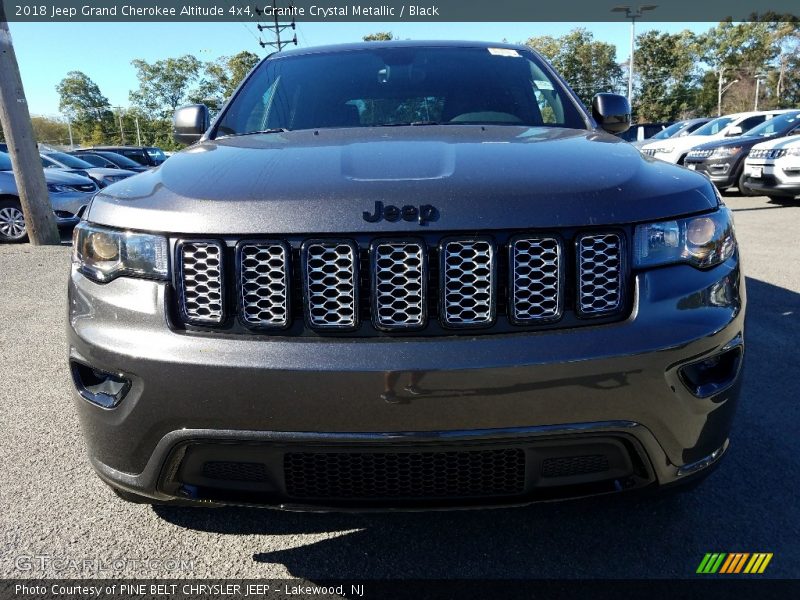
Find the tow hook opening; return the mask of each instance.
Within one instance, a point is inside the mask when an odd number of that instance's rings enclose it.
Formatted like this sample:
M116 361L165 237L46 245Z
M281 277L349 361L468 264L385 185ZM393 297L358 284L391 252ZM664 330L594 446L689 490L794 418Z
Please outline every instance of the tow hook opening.
M116 407L122 400L128 392L131 386L131 381L121 375L109 373L80 363L73 360L70 364L73 381L78 393L86 400L96 405L107 409Z
M722 391L734 383L739 371L743 355L743 346L739 337L725 347L722 351L712 356L699 361L688 364L680 368L679 373L680 379L693 395L702 398L709 397Z

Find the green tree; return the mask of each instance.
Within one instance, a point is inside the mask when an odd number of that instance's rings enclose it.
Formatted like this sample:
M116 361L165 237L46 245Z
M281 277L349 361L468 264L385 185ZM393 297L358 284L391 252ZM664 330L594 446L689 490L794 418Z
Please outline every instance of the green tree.
M196 90L192 92L190 100L207 104L213 112L218 111L224 103L233 93L239 84L260 61L260 56L248 51L243 51L231 56L224 56L214 61L209 62L204 65L204 74Z
M32 116L31 121L36 142L63 145L69 143L69 131L68 126L65 122L47 117L37 116Z
M669 121L692 116L696 109L698 90L695 84L695 66L698 54L696 39L690 31L673 34L653 30L637 35L635 61L635 78L636 90L633 109L637 121Z
M392 32L376 32L363 36L362 40L366 42L377 41L391 41L395 39Z
M103 123L107 126L113 120L108 99L102 94L98 85L85 74L79 71L70 71L56 87L59 97L59 110L71 120L73 125L73 134L77 141L90 136L97 122Z
M185 55L180 57L163 59L152 63L139 59L132 60L132 64L137 71L138 89L130 92L129 97L133 105L161 119L169 120L176 109L189 101L201 70L202 64L195 56Z
M717 113L726 113L752 109L754 96L747 97L741 93L742 88L754 87L755 78L761 75L778 54L778 47L772 26L766 22L757 21L737 23L723 21L703 35L699 41L700 57L717 77ZM740 90L733 89L737 84ZM728 94L729 89L735 93Z
M613 44L595 40L592 33L584 28L577 28L560 37L547 36L533 37L527 40L526 45L541 53L565 79L584 103L589 106L595 93L618 90L622 71L616 60L616 50Z

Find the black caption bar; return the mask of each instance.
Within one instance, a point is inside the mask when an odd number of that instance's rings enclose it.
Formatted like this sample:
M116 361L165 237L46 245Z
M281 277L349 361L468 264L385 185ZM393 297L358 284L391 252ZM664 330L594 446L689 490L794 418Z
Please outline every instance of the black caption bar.
M0 580L0 596L5 600L179 600L219 599L230 600L316 599L321 600L332 598L393 600L397 599L420 600L445 598L463 600L483 600L498 598L505 600L526 599L560 600L570 598L617 599L621 596L654 600L681 598L702 598L706 600L728 600L732 598L757 598L767 600L797 597L800 592L800 580L753 579L737 580L726 578L711 579L698 577L693 579L647 580L399 580L327 580L321 581L304 579L220 580L92 580L88 579L40 580Z
M538 22L544 21L597 22L620 20L622 14L611 10L626 2L620 0L570 0L558 2L546 2L534 0L420 0L413 2L390 0L359 1L335 0L262 0L258 1L234 0L196 0L183 3L176 0L0 0L5 11L5 20L33 22L124 22L271 21L275 19L317 22ZM780 21L797 20L798 0L660 0L656 10L647 11L646 21L677 22L704 22L731 19L735 21L763 20ZM634 10L639 2L627 2Z

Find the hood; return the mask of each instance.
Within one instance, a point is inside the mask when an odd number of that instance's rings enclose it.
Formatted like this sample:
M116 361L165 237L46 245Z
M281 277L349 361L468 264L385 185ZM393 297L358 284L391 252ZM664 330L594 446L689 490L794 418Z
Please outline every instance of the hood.
M242 136L202 142L175 155L157 169L122 181L101 191L94 199L88 218L100 224L138 229L199 234L215 234L387 232L421 230L419 223L406 221L369 223L361 215L375 210L376 201L396 207L434 205L440 217L426 226L427 230L464 230L561 227L633 223L693 213L717 206L717 197L705 176L641 155L635 148L613 136L594 131L503 126L428 126L418 127L337 129Z
M93 181L84 175L77 174L72 172L60 169L54 169L45 169L44 172L45 179L47 183L69 185L91 185L96 187Z
M136 174L134 171L102 167L92 167L81 169L76 168L64 169L66 171L79 174L89 174L95 178L100 179L109 176L131 176Z
M773 136L768 137L754 136L739 136L715 140L699 145L692 147L696 150L711 150L724 147L741 147L750 148L762 141L773 138Z
M763 141L755 145L754 148L761 149L776 149L794 147L800 146L800 135L795 135L791 136L787 136L775 138L765 141Z

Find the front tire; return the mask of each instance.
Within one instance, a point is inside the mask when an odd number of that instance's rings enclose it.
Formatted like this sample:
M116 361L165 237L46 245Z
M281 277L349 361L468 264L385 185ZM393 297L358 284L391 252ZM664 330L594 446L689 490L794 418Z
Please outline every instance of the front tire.
M24 216L20 203L15 200L0 200L0 242L15 243L20 243L24 242L28 239Z
M756 195L755 193L747 189L744 184L745 179L745 175L743 171L742 171L739 176L737 180L737 185L740 195L745 196L751 197Z

